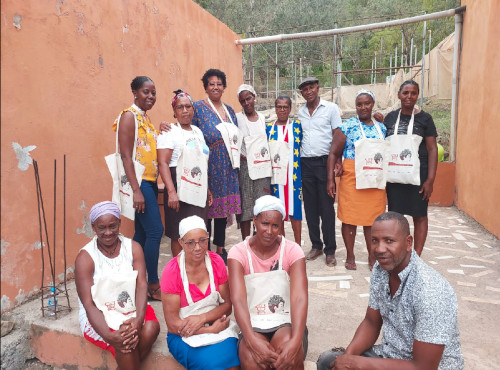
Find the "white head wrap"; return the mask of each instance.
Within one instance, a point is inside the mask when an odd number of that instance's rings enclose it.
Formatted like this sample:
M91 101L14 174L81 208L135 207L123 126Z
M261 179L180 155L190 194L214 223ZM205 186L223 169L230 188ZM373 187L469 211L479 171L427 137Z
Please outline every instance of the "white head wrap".
M364 89L360 89L356 94L355 98L356 100L358 96L364 94L366 94L372 97L372 98L375 103L375 97L373 92L369 90Z
M180 221L179 226L179 232L180 238L183 238L185 234L186 234L190 231L197 229L202 229L207 232L205 221L201 218L198 216L190 216Z
M101 216L106 214L110 214L114 216L119 219L120 219L120 210L119 206L115 203L110 201L104 201L94 205L91 209L89 213L89 217L92 224Z
M286 216L286 212L285 207L282 201L278 198L274 196L270 195L264 195L256 200L255 205L253 210L254 216L258 216L261 213L265 211L270 211L272 210L280 212L282 215L282 220L284 220Z
M241 84L243 85L240 85L237 91L237 96L239 99L239 94L244 91L248 91L254 95L255 97L256 95L256 93L254 88L250 85L246 84Z

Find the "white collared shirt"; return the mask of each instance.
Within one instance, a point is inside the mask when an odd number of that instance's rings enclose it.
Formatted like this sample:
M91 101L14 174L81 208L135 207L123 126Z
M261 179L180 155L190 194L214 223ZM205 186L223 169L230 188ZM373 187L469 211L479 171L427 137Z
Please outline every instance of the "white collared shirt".
M306 104L299 110L298 117L302 126L303 133L301 157L318 157L328 155L333 136L332 131L336 128L340 126L341 122L340 112L338 106L334 103L324 100L320 98L320 102L311 116Z

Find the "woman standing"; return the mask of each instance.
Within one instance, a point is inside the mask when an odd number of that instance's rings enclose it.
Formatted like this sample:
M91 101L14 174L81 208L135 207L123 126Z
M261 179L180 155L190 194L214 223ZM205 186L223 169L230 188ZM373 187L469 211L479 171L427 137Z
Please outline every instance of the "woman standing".
M250 235L251 223L253 216L253 207L256 200L262 196L270 193L270 172L271 168L267 142L266 125L264 116L255 110L255 102L256 94L254 89L251 85L242 84L237 91L237 95L243 111L237 114L238 126L242 132L243 140L239 173L239 180L242 212L239 218L242 238L243 240ZM250 175L249 168L255 160L255 158L246 158L250 155L248 151L247 143L250 139L254 142L256 142L262 138L264 145L261 150L264 153L257 153L259 157L258 165L265 164L265 159L267 162L269 175L265 177L253 180Z
M340 177L338 196L338 217L342 222L341 231L347 253L345 268L349 270L357 270L355 261L354 248L357 225L362 225L368 254L368 263L371 270L376 259L371 252L371 226L376 217L385 211L386 194L384 189L373 188L365 189L356 189L355 159L355 143L365 138L374 138L384 141L386 129L384 125L372 119L372 112L374 104L374 95L371 91L361 90L356 94L355 103L357 116L343 122L341 126L335 130L328 160L328 194L333 197L336 192L334 178L335 174ZM374 159L373 167L385 160L382 155ZM334 167L343 154L344 160L340 171L340 166Z
M110 353L115 357L119 369L139 369L141 362L149 352L159 333L160 327L153 308L147 303L147 289L145 261L141 246L136 242L120 234L120 209L116 203L105 201L93 206L89 214L90 219L95 236L79 253L75 262L75 279L80 308L79 315L80 326L86 340Z
M286 95L279 95L275 102L275 107L277 118L275 122L267 125L266 129L268 136L269 142L286 143L284 154L289 153L285 158L281 158L279 152L273 153L272 159L272 165L275 169L278 162L283 162L286 164L285 185L275 184L270 187L273 195L281 199L285 205L286 213L285 220L290 219L294 235L294 239L297 244L301 245L302 196L302 183L300 154L301 150L302 136L302 127L299 120L290 120L289 117L292 103L290 97ZM281 232L284 237L284 223Z
M239 362L237 351L237 336L236 325L230 321L229 316L232 310L228 284L228 277L226 267L223 261L216 253L208 251L208 244L209 238L204 220L197 216L192 216L182 220L179 225L179 242L182 247L182 252L168 263L163 271L161 283L164 315L168 329L167 342L169 350L176 360L188 369L212 369L221 370L239 367Z
M178 195L177 170L180 154L187 148L195 150L197 163L192 163L189 167L189 171L182 174L186 180L197 185L201 188L206 189L207 181L207 171L195 171L196 168L207 167L209 152L202 133L199 128L191 125L194 113L193 101L190 95L178 89L172 101L172 106L178 125L171 125L171 130L162 132L158 137L157 146L158 161L160 174L165 185L166 193L166 198L164 202L165 222L165 235L171 239L171 246L173 257L177 256L182 249L178 241L179 237L179 222L186 217L196 215L206 220L206 208L191 204L196 202L180 201ZM210 195L208 190L208 203L211 204ZM179 171L184 170L181 163Z
M114 121L113 130L117 130L119 123L118 137L119 151L121 155L126 176L133 190L133 203L136 210L135 219L135 233L133 239L139 243L144 250L148 282L148 295L150 299L161 300L161 294L159 290L158 266L159 250L163 229L157 198L158 194L157 180L158 174L157 154L156 147L157 132L146 112L152 108L156 101L156 91L154 83L148 76L138 76L132 81L131 87L134 98L134 104L120 113L119 117ZM133 161L139 161L145 168L140 186L137 181ZM135 144L136 150L136 158L131 158ZM138 140L134 143L136 135Z
M428 229L428 221L427 212L429 199L433 191L433 184L436 176L438 151L436 141L437 131L431 115L415 107L419 94L419 86L414 80L406 80L401 86L398 93L398 97L401 102L401 109L389 113L385 118L384 123L387 128L387 139L395 134L395 127L398 126L396 135L407 135L409 126L413 126L413 134L423 138L418 148L418 156L420 164L420 184L416 185L387 182L388 210L412 216L414 225L414 249L420 255L426 240Z
M195 112L193 120L193 124L201 129L210 151L208 166L209 189L212 193L212 203L207 212L209 234L211 234L212 218L214 221L213 242L217 248L217 253L227 262L227 252L225 248L225 233L227 217L233 214L241 214L241 206L238 179L238 171L232 165L231 159L221 133L216 127L222 122L230 122L237 126L237 120L233 109L228 105L223 103L221 99L226 85L226 74L218 69L208 69L202 77L203 85L208 98L194 103Z
M298 244L287 240L280 233L283 221L286 215L283 203L277 198L267 194L256 201L253 220L257 233L230 249L228 262L230 291L235 313L235 317L242 333L242 338L239 344L239 356L243 369L304 369L303 361L307 350L307 337L306 324L308 301L307 279L304 253Z

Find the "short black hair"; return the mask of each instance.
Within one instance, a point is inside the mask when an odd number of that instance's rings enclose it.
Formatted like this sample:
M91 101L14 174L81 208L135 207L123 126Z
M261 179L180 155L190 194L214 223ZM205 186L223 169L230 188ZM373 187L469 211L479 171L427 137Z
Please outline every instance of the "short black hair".
M377 217L374 221L374 223L383 221L396 220L399 225L400 229L404 232L406 236L410 235L410 229L408 220L401 214L397 212L392 211L388 211L388 212L383 213Z
M208 87L208 79L211 77L215 76L221 79L224 88L226 88L227 84L226 83L226 76L224 72L218 69L215 69L211 68L213 69L208 69L204 74L202 78L203 85L205 89Z
M134 78L131 83L131 87L132 91L135 91L139 89L145 82L150 81L154 84L154 82L149 77L145 76L138 76Z
M412 85L417 87L417 91L419 94L419 87L418 83L413 80L405 80L401 85L398 91L399 92L401 92L404 87L404 86L408 85Z
M282 94L277 97L275 101L275 108L277 104L278 99L279 100L285 100L287 101L290 108L291 108L292 104L291 98L287 95L286 94Z

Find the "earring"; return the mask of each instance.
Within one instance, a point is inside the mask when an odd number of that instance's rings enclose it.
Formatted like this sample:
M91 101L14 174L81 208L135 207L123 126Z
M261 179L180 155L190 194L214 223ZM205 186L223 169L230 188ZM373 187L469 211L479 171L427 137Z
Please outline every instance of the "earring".
M135 99L137 99L137 96L134 96Z

